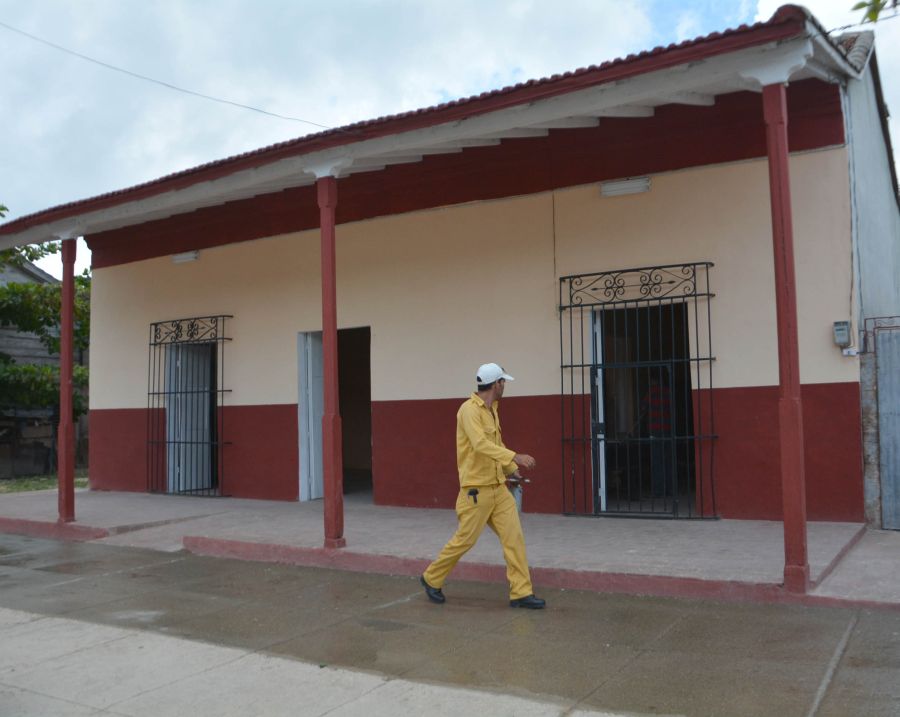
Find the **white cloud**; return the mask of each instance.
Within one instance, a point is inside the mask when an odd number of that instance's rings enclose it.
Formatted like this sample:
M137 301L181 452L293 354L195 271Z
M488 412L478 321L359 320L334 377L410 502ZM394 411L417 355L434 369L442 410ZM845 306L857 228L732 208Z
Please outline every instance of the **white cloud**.
M0 0L0 15L4 21L69 48L158 79L206 93L332 126L425 106L522 80L595 63L647 47L653 26L644 1L622 5L615 0L564 0L549 14L544 4L526 0L491 3L463 0L453 3L408 3L401 0L359 0L339 3L160 0L156 2L77 3L72 0L48 0L31 4ZM202 162L316 131L314 126L282 121L175 93L93 65L0 29L0 64L15 81L0 87L0 124L11 131L0 151L0 189L13 217L73 199L129 185ZM69 163L73 174L60 173Z
M43 0L39 3L0 0L0 18L8 24L103 61L189 89L332 126L427 106L512 83L596 63L649 47L653 29L648 0L623 4L615 0L558 0L551 14L536 0L482 3L477 0L411 3L400 0L344 0L334 3L236 0L120 0L115 3L86 3L73 0ZM0 126L5 128L0 150L0 200L10 208L9 218L139 183L192 166L319 130L315 126L284 121L173 92L75 58L0 28L0 62L5 78L0 85Z

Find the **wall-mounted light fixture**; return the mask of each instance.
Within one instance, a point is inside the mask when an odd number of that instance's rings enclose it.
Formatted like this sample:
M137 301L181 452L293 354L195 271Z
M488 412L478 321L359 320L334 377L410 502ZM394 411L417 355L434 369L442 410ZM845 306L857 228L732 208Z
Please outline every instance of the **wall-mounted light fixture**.
M632 178L603 182L600 183L601 195L605 197L619 196L646 192L650 190L651 182L650 177L638 177Z
M176 264L180 264L195 261L199 258L199 249L172 255L172 261Z

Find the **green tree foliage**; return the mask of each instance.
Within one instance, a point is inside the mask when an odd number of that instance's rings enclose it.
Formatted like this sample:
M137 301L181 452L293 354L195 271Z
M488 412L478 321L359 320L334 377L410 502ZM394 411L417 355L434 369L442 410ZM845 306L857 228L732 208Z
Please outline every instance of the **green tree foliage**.
M14 363L10 357L0 354L0 396L2 396L2 406L35 409L58 409L59 401L59 366ZM87 412L87 396L83 390L75 390L73 394L73 412L75 418ZM88 384L88 369L83 366L75 366L73 372L73 383L76 389L86 389Z
M58 354L60 349L59 330L62 293L60 284L11 283L0 287L0 327L15 329L36 334L50 354ZM57 409L59 402L59 366L17 363L9 356L0 352L0 405L33 409ZM86 271L75 278L74 333L73 341L76 351L88 349L91 275ZM34 261L45 256L58 253L60 249L59 241L45 244L4 250L0 250L0 265L22 266L26 261ZM74 386L79 389L86 389L88 384L88 370L82 366L75 366L73 373ZM87 411L86 391L76 391L73 398L75 417ZM8 211L4 205L0 205L0 218Z
M21 267L25 262L34 262L43 257L59 253L61 246L60 242L48 242L43 244L29 245L23 247L0 250L0 266L7 265L17 266ZM8 211L7 207L0 203L0 218L4 217Z
M900 0L864 0L855 4L852 9L856 11L860 10L863 11L863 22L877 22L883 11L889 7L894 10L897 10Z
M0 327L15 327L21 331L36 333L50 354L59 354L59 327L61 307L61 284L12 283L0 288ZM76 350L86 350L89 342L90 289L91 285L90 276L86 273L75 277L74 344Z

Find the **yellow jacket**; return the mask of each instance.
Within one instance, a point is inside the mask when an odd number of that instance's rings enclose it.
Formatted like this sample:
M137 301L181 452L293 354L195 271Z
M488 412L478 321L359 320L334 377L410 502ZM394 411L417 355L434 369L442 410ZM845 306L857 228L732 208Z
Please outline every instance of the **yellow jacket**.
M461 487L491 486L504 483L507 476L515 472L517 467L513 460L515 452L505 447L502 441L497 401L489 409L485 403L475 392L469 399L462 404L457 414L457 461Z

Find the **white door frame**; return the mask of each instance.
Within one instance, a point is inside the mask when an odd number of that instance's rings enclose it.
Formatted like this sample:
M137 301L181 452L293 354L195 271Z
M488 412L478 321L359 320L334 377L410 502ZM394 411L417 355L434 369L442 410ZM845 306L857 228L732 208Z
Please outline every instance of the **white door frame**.
M297 346L298 354L298 440L299 462L299 501L319 500L324 495L322 449L322 421L324 410L324 392L322 342L322 331L298 332Z

